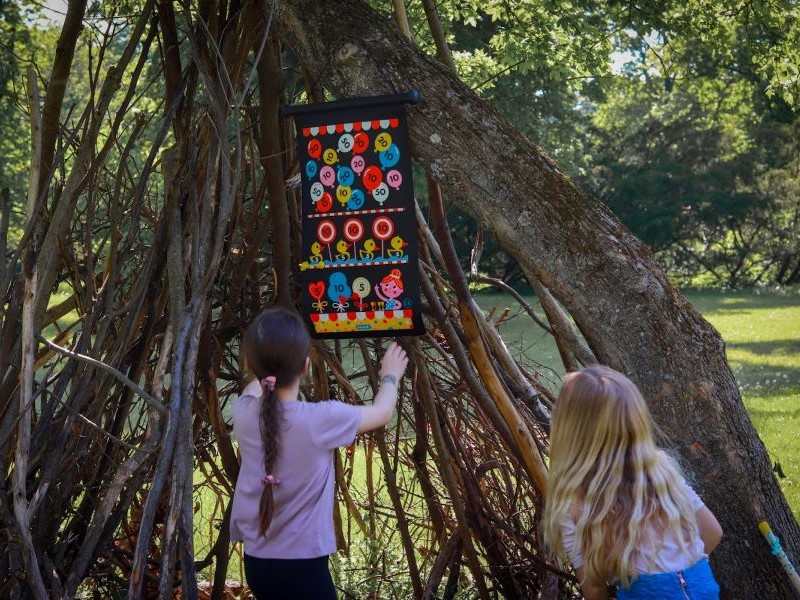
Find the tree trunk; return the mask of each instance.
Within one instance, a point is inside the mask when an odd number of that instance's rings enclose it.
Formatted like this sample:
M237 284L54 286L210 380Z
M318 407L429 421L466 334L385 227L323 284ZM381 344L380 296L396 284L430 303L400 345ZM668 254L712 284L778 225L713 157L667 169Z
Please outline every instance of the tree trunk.
M702 497L721 521L726 535L711 560L726 598L791 598L791 585L756 528L759 520L769 520L794 562L800 560L800 531L772 473L769 457L748 417L725 357L724 341L670 284L654 261L650 249L628 231L604 205L581 192L544 153L510 125L495 109L480 99L444 67L422 54L389 21L359 0L326 1L300 0L282 2L275 24L314 78L340 97L393 93L410 89L421 90L423 101L409 111L413 157L440 183L452 202L483 224L527 274L543 283L570 313L598 360L630 375L641 388L660 427L665 431Z

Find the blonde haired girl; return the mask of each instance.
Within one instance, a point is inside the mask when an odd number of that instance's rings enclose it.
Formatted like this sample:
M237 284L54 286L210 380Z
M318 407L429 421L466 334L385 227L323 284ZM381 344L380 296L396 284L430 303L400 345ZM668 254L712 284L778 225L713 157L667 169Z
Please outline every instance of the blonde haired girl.
M568 376L561 390L552 419L549 488L543 519L545 541L563 558L568 558L577 571L586 600L609 599L609 584L618 585L617 600L659 599L700 600L718 598L719 590L706 558L721 540L722 530L717 520L684 479L676 462L654 444L650 413L640 391L627 377L607 367L593 366Z

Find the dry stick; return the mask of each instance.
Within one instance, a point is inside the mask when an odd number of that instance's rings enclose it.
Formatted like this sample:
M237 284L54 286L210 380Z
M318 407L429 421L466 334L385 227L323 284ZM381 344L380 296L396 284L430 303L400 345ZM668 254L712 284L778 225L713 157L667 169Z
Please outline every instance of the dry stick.
M522 461L530 477L543 496L547 494L546 469L535 440L525 422L517 410L499 378L481 336L480 321L484 318L477 313L466 280L459 264L446 219L443 201L438 184L429 178L429 197L432 216L446 265L459 301L459 313L466 337L466 342L474 363L489 393L509 427L519 447Z
M478 322L494 356L515 384L521 388L521 394L528 406L532 408L539 422L545 429L549 429L549 423L550 417L549 410L541 401L539 397L541 392L533 387L527 377L525 377L516 362L508 351L496 328L484 318L479 318ZM430 229L418 205L414 204L419 229L426 243L432 254L443 267L448 268L440 245ZM480 314L480 310L470 295L468 295L470 305L476 314ZM524 302L520 296L520 302Z
M169 358L172 341L172 331L168 329L162 340L160 353L151 382L155 387L153 399L157 405L162 407L160 411L151 406L147 431L144 441L134 455L118 467L112 481L98 504L94 518L87 528L87 532L66 582L67 595L73 597L80 583L80 579L89 567L89 563L95 555L95 550L115 503L119 500L125 486L158 448L161 437L163 412L163 382Z
M168 472L172 464L180 416L181 397L183 378L183 366L186 350L186 344L191 330L191 317L185 313L183 302L185 298L182 229L179 200L176 194L165 199L165 211L167 215L169 230L169 243L167 258L170 304L170 313L173 330L180 332L174 344L174 362L172 370L172 390L167 425L163 433L162 451L158 459L153 479L142 513L134 554L128 595L133 600L137 600L142 597L146 570L149 541L154 525L156 512L165 485ZM170 170L165 173L165 179L171 183L173 174ZM165 168L171 166L165 163Z
M564 364L568 371L575 371L579 367L571 360L570 355L574 356L580 364L584 366L598 362L594 354L585 341L571 324L567 315L546 287L528 270L523 267L523 272L536 293L541 305L544 310L553 329L556 342Z
M476 375L462 341L466 337L456 327L449 317L449 308L445 308L441 300L446 297L441 281L437 291L428 275L426 263L420 263L420 276L421 288L430 306L430 310L437 321L448 343L450 353L455 361L459 374L464 380L478 404L500 434L502 440L511 453L521 459L521 453L508 425L500 413L497 406L491 399L486 389ZM429 250L443 265L440 248L417 205L418 227L424 243L419 247L424 256ZM437 273L430 267L430 274L441 280ZM436 343L432 345L441 351L441 347Z
M446 535L445 520L441 505L438 501L438 494L427 465L427 457L429 452L428 433L428 416L419 400L413 402L415 436L413 449L411 453L411 461L416 471L424 500L428 506L429 518L433 526L436 542L441 544Z
M430 418L431 431L437 451L439 468L452 503L453 510L456 516L457 529L464 545L467 563L473 574L478 591L481 598L489 598L483 572L479 563L462 502L459 485L453 467L454 456L452 457L445 442L441 425L439 421L440 416L433 395L433 386L418 342L415 340L409 345L412 350L411 355L414 362L416 373L416 381L415 390Z
M291 279L291 259L289 210L285 184L279 114L284 85L278 40L271 39L257 66L260 109L259 116L258 142L267 190L269 197L269 207L273 228L273 264L276 270L276 300L278 304L288 307L293 305L290 291Z
M499 288L513 297L520 305L536 324L550 334L553 335L553 330L550 325L541 320L535 312L533 307L527 302L521 294L511 286L499 279L487 276L477 274L470 277L480 283L487 283Z
M430 306L431 311L447 341L449 351L452 355L458 367L458 372L469 389L473 398L498 432L505 445L513 455L522 460L519 447L509 427L492 398L475 372L464 343L465 336L461 330L457 330L455 325L449 317L449 308L445 309L441 299L446 297L443 290L435 288L428 274L424 269L420 269L420 278L421 288Z
M35 595L45 599L47 595L32 538L29 507L27 500L27 482L33 413L33 396L35 349L35 308L38 272L33 248L29 248L24 263L24 290L22 316L22 359L21 364L17 434L12 485L14 515L16 519L18 532L22 542L23 560L28 581ZM27 88L31 122L31 163L27 204L27 217L29 224L33 217L36 200L38 196L38 184L41 171L41 115L39 111L39 91L34 70L30 66L27 73Z
M446 37L440 21L434 0L423 0L423 6L434 41L436 49L436 55L440 62L447 66L453 73L456 73L456 67L446 40Z
M447 541L441 548L430 570L423 592L422 600L436 600L439 585L444 574L454 555L461 551L463 546L463 542L458 532L454 532Z
M461 466L463 474L462 480L466 511L468 518L472 524L472 530L482 545L486 554L488 568L501 590L505 590L505 597L524 597L516 583L509 573L510 557L503 554L501 546L497 537L488 527L486 514L494 514L494 508L488 504L478 485L479 468L475 468L474 464L465 465ZM458 436L451 423L446 421L445 438L451 447L452 454L467 460L469 455L465 446L461 443L462 439L468 440L475 436L474 432L469 435Z
M5 281L7 265L7 240L11 209L11 200L9 188L3 188L0 191L0 282ZM0 319L4 318L5 302L0 305Z
M396 476L389 459L385 436L385 430L382 428L374 432L377 442L384 473L384 477L395 514L397 525L406 556L407 563L415 598L421 598L423 589L415 554L414 543L409 532L408 523L397 484ZM377 393L380 386L378 375L366 345L363 339L358 339L358 343L368 374L373 393ZM399 387L396 394L400 395Z
M404 0L393 0L394 12L398 27L403 35L411 41L413 41L411 30L409 24L406 10Z
M101 361L85 355L81 354L60 346L48 340L42 336L37 335L37 339L55 351L77 360L99 368L107 372L147 402L148 405L162 415L166 413L166 410L162 403L155 398L130 379L123 373L111 366Z

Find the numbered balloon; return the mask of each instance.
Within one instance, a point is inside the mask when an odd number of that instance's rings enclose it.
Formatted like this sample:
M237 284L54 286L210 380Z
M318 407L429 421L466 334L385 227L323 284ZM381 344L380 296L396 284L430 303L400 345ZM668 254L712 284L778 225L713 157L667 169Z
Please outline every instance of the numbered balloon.
M322 146L321 142L317 139L313 139L308 142L307 151L309 156L314 159L319 159L322 152Z
M349 242L354 243L360 240L364 234L364 226L362 220L355 218L348 218L343 225L343 230L344 236Z
M359 155L355 155L351 160L351 168L355 173L360 175L363 171L365 167L365 161L363 157Z
M336 175L332 166L326 165L320 171L320 180L322 184L328 187L332 187L336 179Z
M372 232L375 238L384 241L392 237L394 230L394 224L392 220L385 216L379 216L372 222Z
M349 200L346 206L347 209L352 210L358 210L362 208L364 204L366 199L365 195L361 189L353 189Z
M305 172L308 179L312 179L316 176L318 168L317 163L313 160L309 160L306 164L305 168Z
M315 205L315 212L328 212L332 208L333 204L333 199L330 193L324 192L322 196L319 200Z
M328 165L332 165L338 162L338 154L336 150L332 148L329 148L324 151L323 156L323 161Z
M399 162L400 154L398 147L395 144L391 144L385 151L379 152L379 162L383 168L387 168L394 167Z
M316 182L311 185L310 192L309 192L312 202L317 203L325 192L323 185L319 182Z
M386 178L386 183L393 189L397 190L401 187L403 178L401 173L397 170L392 170L387 173Z
M363 132L359 132L354 136L353 141L353 151L358 154L361 154L367 150L369 146L369 138L367 134Z
M329 244L335 239L337 230L335 224L329 220L324 220L317 226L317 237L322 243Z
M371 289L371 285L368 279L364 277L359 277L353 280L352 285L353 292L362 300L369 295Z
M355 179L355 175L352 169L343 165L338 168L337 178L340 185L347 186L352 186Z
M352 190L349 186L338 186L336 190L336 195L337 199L342 205L346 205L350 198Z
M365 169L362 175L362 179L363 187L370 193L382 183L383 179L383 174L379 167L372 165Z
M389 186L384 182L380 184L371 192L374 199L382 206L385 201L388 200L389 194Z
M339 138L338 145L338 151L341 153L346 153L352 151L353 147L354 140L353 136L348 133L343 135Z
M382 152L388 149L392 144L392 136L387 132L382 132L376 136L374 146L374 150L377 152Z

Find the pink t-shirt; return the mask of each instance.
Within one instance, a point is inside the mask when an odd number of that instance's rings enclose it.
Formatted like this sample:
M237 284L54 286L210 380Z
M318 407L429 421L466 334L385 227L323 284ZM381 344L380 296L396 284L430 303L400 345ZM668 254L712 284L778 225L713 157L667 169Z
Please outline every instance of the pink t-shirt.
M235 489L230 526L231 540L244 542L244 553L259 558L304 559L328 555L336 551L333 515L335 484L333 449L353 443L362 416L358 407L335 401L312 403L297 401L283 402L281 448L273 473L281 482L274 490L275 507L271 524L263 538L258 535L258 512L265 474L260 429L260 403L261 385L253 380L236 400L233 410L234 435L238 442L242 462Z

